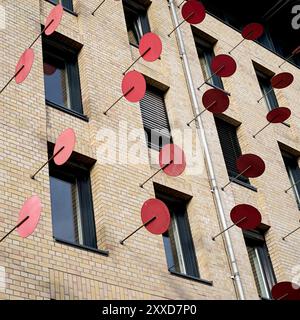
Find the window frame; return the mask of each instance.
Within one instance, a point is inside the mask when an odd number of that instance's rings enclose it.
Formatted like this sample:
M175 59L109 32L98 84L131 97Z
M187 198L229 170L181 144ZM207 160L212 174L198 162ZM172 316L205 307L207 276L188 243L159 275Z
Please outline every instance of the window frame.
M69 0L71 1L71 5L69 6L67 6L64 4L66 0L45 0L48 2L54 5L58 5L57 4L61 3L65 11L66 11L72 14L77 16L77 15L74 10L74 4L73 0Z

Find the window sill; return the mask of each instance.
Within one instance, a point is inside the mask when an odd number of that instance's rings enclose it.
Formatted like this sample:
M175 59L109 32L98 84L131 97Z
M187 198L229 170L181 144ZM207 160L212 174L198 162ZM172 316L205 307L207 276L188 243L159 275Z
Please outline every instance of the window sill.
M59 239L54 237L55 242L66 245L79 249L92 252L95 253L106 256L109 256L109 251L105 250L102 250L86 246L74 243Z
M56 104L47 100L46 101L46 105L54 108L61 111L71 115L80 119L84 121L89 122L89 118L88 117L73 110L69 109L66 108Z
M232 177L229 177L229 180L233 183L235 183L246 188L255 192L257 192L258 191L256 187L252 186L252 185L239 180Z
M75 12L67 8L63 7L64 11L65 11L77 17L78 17L78 14ZM49 0L46 0L47 2L55 6L57 4L55 4Z
M174 271L169 271L171 275L183 278L189 280L197 282L205 285L212 286L213 286L213 282L212 281L208 281L203 279L191 276L184 274L179 273Z

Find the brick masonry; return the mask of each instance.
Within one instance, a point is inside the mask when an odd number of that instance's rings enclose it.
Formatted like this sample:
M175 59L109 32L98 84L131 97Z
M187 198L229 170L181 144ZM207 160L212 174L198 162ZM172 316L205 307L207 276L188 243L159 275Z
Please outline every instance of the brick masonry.
M188 211L201 277L214 282L212 287L196 282L170 275L167 268L162 238L142 230L123 247L119 245L119 240L140 224L140 208L143 202L155 194L151 182L142 191L138 184L156 170L157 166L103 165L98 160L91 174L98 247L109 251L109 257L53 242L52 231L49 179L47 167L40 173L36 182L30 179L30 175L47 157L47 141L54 142L57 136L64 128L73 127L77 135L76 152L97 159L101 142L96 135L102 127L118 129L121 120L127 120L128 130L143 127L139 106L123 101L106 118L102 113L120 94L121 73L138 55L137 49L129 46L121 1L107 1L93 18L90 14L98 4L97 0L85 1L73 0L78 17L66 12L58 32L83 44L79 60L84 112L91 121L86 122L45 105L41 39L34 46L36 58L32 72L24 83L18 86L13 82L0 97L1 118L0 127L0 235L6 234L14 225L23 201L33 194L39 194L43 203L42 217L36 232L24 241L15 233L1 244L0 267L5 269L5 287L0 286L0 298L7 299L236 299L225 250L222 238L214 243L210 237L220 231L215 207L206 171L196 175L184 175L175 179L160 175L155 178L156 182L192 196ZM278 147L278 141L298 151L300 134L298 102L300 70L288 63L283 69L294 74L295 80L292 86L277 93L280 105L291 108L293 115L289 121L291 128L281 125L270 126L266 133L253 139L251 135L265 124L266 105L255 103L261 94L252 64L253 60L278 74L282 59L254 42L244 42L233 54L239 64L237 73L224 81L225 88L232 93L231 104L226 115L242 123L238 133L243 153L256 152L266 161L267 169L264 175L250 182L259 189L257 193L233 184L222 195L229 224L229 212L234 205L245 202L254 205L263 213L263 223L272 227L267 234L267 243L278 281L292 281L300 261L300 237L295 235L286 242L281 241L282 236L296 227L299 220L299 212L292 193L286 195L283 190L290 185ZM170 88L165 96L171 129L184 130L193 113L176 41L175 33L170 39L167 35L173 27L166 0L154 0L149 10L151 29L161 37L164 49L161 60L151 63L138 62L136 70ZM6 14L5 28L0 30L0 87L13 75L15 63L23 51L40 31L40 27L53 6L45 0L13 1L2 1ZM258 299L257 293L242 233L239 228L230 230L247 299ZM208 15L204 22L196 27L217 39L216 54L228 52L240 39L239 33ZM203 117L219 185L224 185L228 178L212 114L206 113ZM203 80L190 27L186 23L182 28L195 84L200 84ZM140 144L141 155L145 160L157 156L157 152L148 150L144 140ZM204 167L203 160L200 154L198 161ZM174 135L174 143L180 138Z

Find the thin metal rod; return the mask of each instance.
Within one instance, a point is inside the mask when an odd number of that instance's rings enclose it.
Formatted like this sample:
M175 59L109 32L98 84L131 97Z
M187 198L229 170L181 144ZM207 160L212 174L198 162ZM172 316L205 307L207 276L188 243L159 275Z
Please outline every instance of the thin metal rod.
M224 69L225 66L223 65L219 67L220 68L216 70L218 71L216 71L208 78L196 89L200 90L200 88L208 82L208 80L212 79L215 75L223 69Z
M110 109L112 109L122 98L127 96L130 92L134 90L135 87L134 86L132 87L124 94L116 101L114 102L112 106L111 106L104 112L102 113L105 115L107 115L108 111L110 111Z
M266 93L258 100L257 99L257 103L260 103L261 100L266 97L269 93L273 91L274 89L273 88L271 89Z
M279 65L279 68L281 68L285 63L290 62L288 61L296 55L294 53L292 54L287 58L284 60L284 62Z
M29 47L30 48L34 47L33 46L41 36L50 26L54 21L54 19L52 19L47 26L44 27L44 28L40 33L35 39Z
M298 180L298 181L294 183L291 187L285 190L285 193L288 193L289 190L292 189L292 188L300 183L300 180Z
M0 243L6 239L10 234L23 224L29 219L29 216L27 216L19 223L10 231L0 240Z
M32 176L31 174L31 179L33 179L34 180L36 175L52 160L53 159L66 147L62 146L54 155L53 153L53 156L49 158L47 162L45 162Z
M271 123L270 121L269 123L260 130L254 135L253 134L253 138L256 138L256 136L269 126Z
M188 19L196 13L192 12L191 12L186 19L185 19L176 26L168 35L168 37L170 37L172 33L178 29L181 25L187 21L187 18Z
M187 122L187 126L191 127L190 126L190 124L194 121L206 111L210 109L213 105L215 105L217 101L212 102L207 108L206 108L202 111L196 116L188 123Z
M5 90L15 77L17 77L18 74L23 70L25 66L23 64L20 69L14 74L2 89L1 89L0 93L1 95L4 90Z
M300 227L297 228L293 231L288 234L284 237L281 239L285 241L287 238L299 230L300 230Z
M144 227L145 227L152 222L158 217L155 216L153 217L138 228L129 235L124 239L120 241L120 244L123 245L125 241L135 234L136 233L141 229Z
M171 160L170 163L169 163L165 165L157 171L149 178L143 183L139 185L141 186L139 187L143 188L145 184L149 181L160 172L164 170L166 168L173 163L173 160Z
M237 179L241 176L248 170L252 167L251 165L249 166L238 175L235 177L233 178L236 179ZM233 180L229 181L226 185L221 188L222 191L224 191L226 187L230 185L233 181L231 181Z
M215 241L215 239L230 229L243 221L247 219L247 217L244 217L238 221L227 228L215 236L211 238L213 239L211 240Z
M187 1L188 0L184 0L176 7L180 8L183 3Z
M236 45L228 52L230 54L241 44L246 40L245 38L243 39Z
M92 13L93 17L94 15L99 8L103 5L106 0L103 0L98 6Z
M212 87L213 88L221 91L228 96L232 96L231 95L228 91L223 90L225 89L220 88L217 86L213 84L206 81L205 80L205 84Z
M285 294L276 300L281 300L285 298L290 294L288 293Z
M135 60L123 73L123 75L125 75L129 69L143 57L151 50L151 47L149 47L146 51Z

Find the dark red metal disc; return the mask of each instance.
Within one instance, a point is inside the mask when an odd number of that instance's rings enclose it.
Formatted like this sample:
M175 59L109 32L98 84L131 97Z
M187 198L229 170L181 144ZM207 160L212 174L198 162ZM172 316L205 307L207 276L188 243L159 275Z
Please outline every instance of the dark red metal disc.
M271 293L274 300L300 300L300 288L298 285L291 282L280 282L273 286Z
M76 141L76 136L74 130L70 128L68 128L61 133L57 139L56 142L53 154L55 155L62 147L64 147L61 152L60 152L54 157L54 161L56 165L62 165L66 162L67 162L71 155L74 149Z
M293 50L292 55L296 55L300 53L300 46L299 46Z
M54 74L57 69L56 67L45 62L44 61L43 66L44 74L49 76Z
M122 84L122 91L124 96L128 101L133 102L137 102L141 100L145 95L146 91L146 82L144 76L140 73L134 70L127 73L126 74L123 79Z
M225 93L220 90L216 89L208 89L204 94L202 98L202 101L205 108L209 111L215 114L217 114L225 112L229 106L230 101L228 97Z
M48 36L55 32L61 21L63 14L63 6L60 4L58 4L52 9L48 16L46 20L45 27L46 28L45 33Z
M19 84L23 82L26 79L30 72L34 61L34 53L33 49L29 48L31 49L26 49L21 56L16 66L15 73L17 73L22 67L22 69L15 78L16 83Z
M287 72L282 72L284 73L280 73L274 76L271 80L272 87L278 89L282 89L287 87L292 84L292 83L294 80L294 78L292 74Z
M144 224L150 220L154 217L157 217L153 221L146 225L145 227L149 232L153 234L158 235L165 233L168 229L171 221L169 210L165 203L160 200L156 199L148 199L143 205L141 211L141 217L143 224Z
M259 211L254 207L250 205L244 204L240 204L242 205L238 205L232 209L230 214L231 218L231 219L236 225L242 229L247 230L249 230L254 229L260 225L261 221L261 215Z
M236 164L239 172L240 173L244 172L243 175L244 176L251 178L255 178L260 176L264 173L265 169L265 164L263 160L258 156L253 154L246 154L239 157Z
M264 27L262 24L258 23L250 23L243 28L242 33L243 38L244 38L247 40L255 40L262 36L262 35L264 32Z
M272 110L268 113L266 117L269 122L274 123L281 123L287 120L291 115L291 111L289 108L283 107L279 107Z
M163 169L164 173L168 175L169 176L176 177L180 175L184 172L186 165L186 161L184 151L178 146L174 144L166 144L161 150L159 154L159 162L161 169L172 161L172 163Z
M143 59L149 62L153 62L159 58L162 52L162 43L160 37L154 33L150 32L148 33L147 33L141 38L139 48L140 55L144 58Z
M38 224L40 218L42 207L41 201L39 197L37 196L32 196L32 197L25 201L19 213L19 214L18 224L22 221L28 216L29 218L19 227L17 229L18 234L23 238L26 238L32 234L35 230Z
M221 54L216 56L213 60L211 65L212 71L212 72L221 77L229 77L235 73L237 68L237 67L235 60L230 56L225 54Z
M202 22L205 18L206 15L205 8L201 2L194 0L190 0L185 3L182 8L182 16L184 20L191 24L198 24Z

